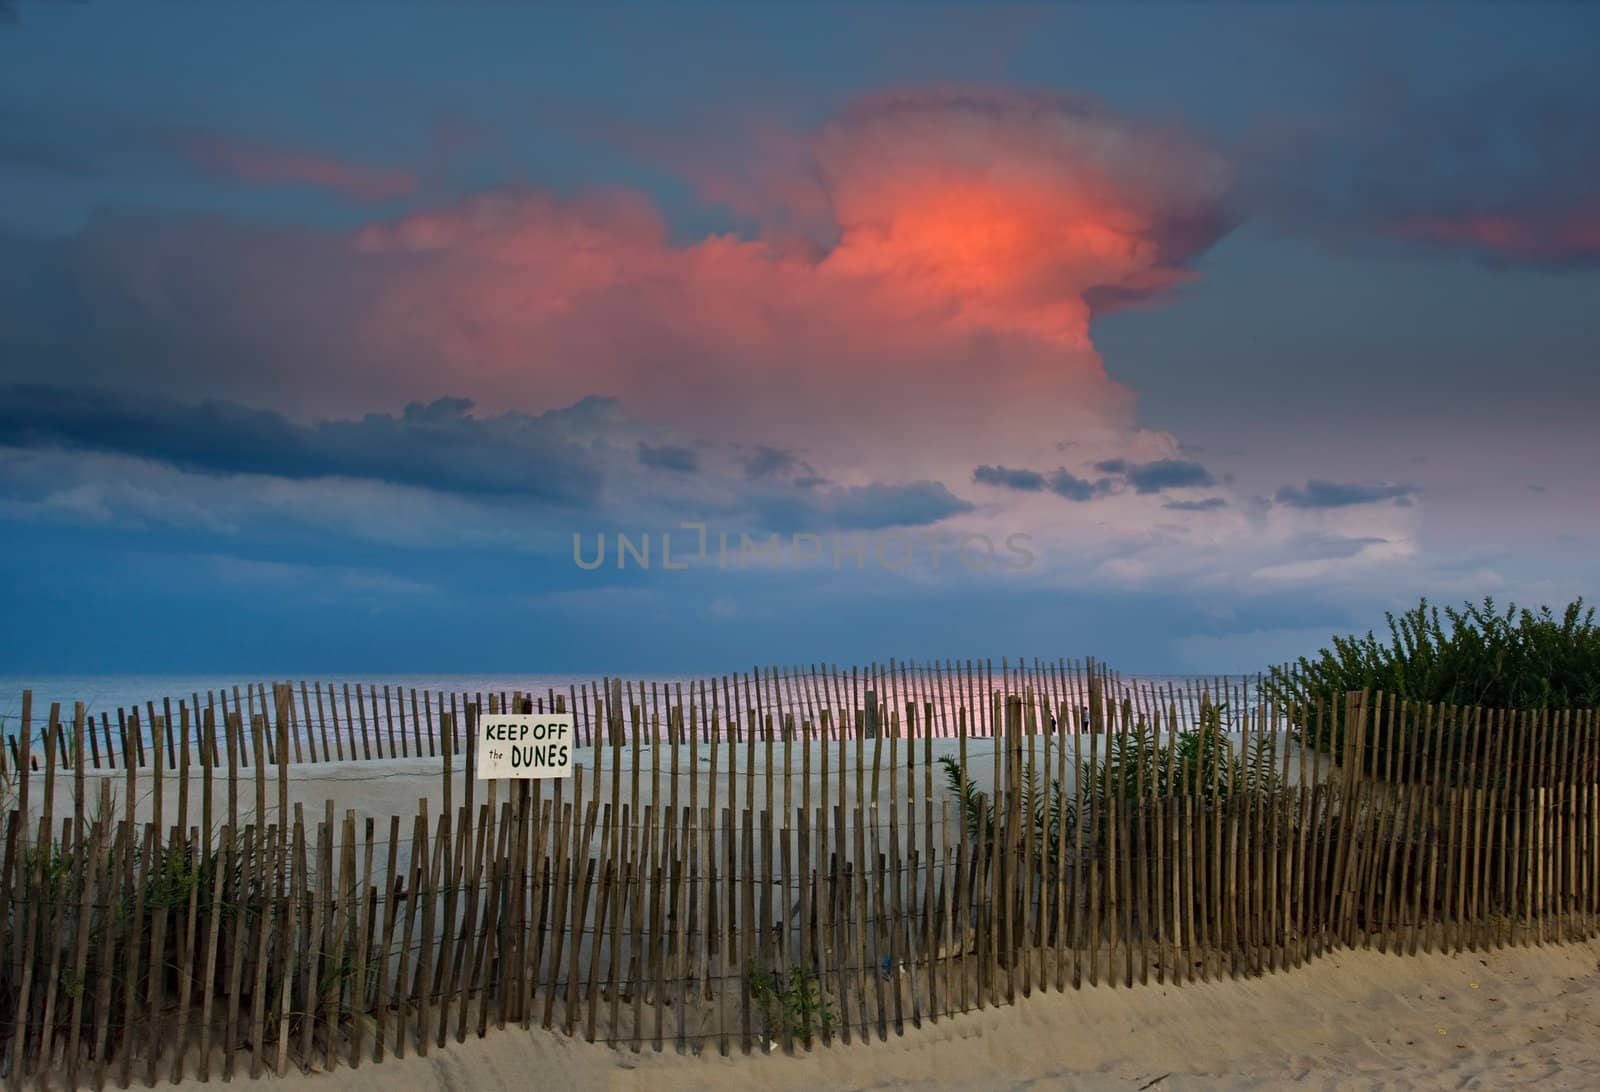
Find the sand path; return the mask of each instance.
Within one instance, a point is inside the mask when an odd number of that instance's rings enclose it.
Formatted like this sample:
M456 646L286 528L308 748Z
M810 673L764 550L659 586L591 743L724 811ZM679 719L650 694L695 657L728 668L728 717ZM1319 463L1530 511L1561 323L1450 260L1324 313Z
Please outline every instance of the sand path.
M1557 947L1414 957L1359 951L1335 954L1300 970L1252 981L1039 995L1012 1007L973 1013L867 1045L821 1049L805 1057L729 1057L621 1052L548 1033L507 1030L418 1058L341 1071L334 1078L307 1074L257 1082L286 1090L412 1090L575 1089L724 1092L764 1089L1159 1089L1270 1088L1290 1084L1314 1088L1495 1088L1536 1084L1542 1088L1600 1088L1600 941Z

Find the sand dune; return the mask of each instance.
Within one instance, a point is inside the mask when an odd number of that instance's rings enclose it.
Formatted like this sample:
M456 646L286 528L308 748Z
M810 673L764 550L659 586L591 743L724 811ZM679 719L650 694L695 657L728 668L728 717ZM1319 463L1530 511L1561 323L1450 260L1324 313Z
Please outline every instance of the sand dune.
M1031 997L1016 1006L948 1019L882 1042L824 1049L800 1057L687 1056L619 1051L546 1032L509 1029L419 1058L340 1070L336 1077L302 1075L252 1082L286 1089L400 1090L581 1089L730 1092L758 1089L1154 1089L1269 1088L1290 1084L1313 1088L1496 1088L1532 1084L1549 1088L1600 1088L1600 941L1563 946L1413 957L1358 951L1336 953L1301 970L1256 980L1168 988L1098 989Z

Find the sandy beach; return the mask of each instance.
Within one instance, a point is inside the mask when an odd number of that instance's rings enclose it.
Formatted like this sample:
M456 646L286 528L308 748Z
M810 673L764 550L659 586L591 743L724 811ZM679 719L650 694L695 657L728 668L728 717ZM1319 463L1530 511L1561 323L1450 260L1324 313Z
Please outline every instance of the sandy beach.
M733 1092L751 1089L1194 1089L1300 1087L1325 1089L1404 1088L1600 1087L1600 941L1565 946L1411 957L1364 951L1339 952L1298 971L1256 979L1170 988L1102 989L1034 996L1013 1007L970 1013L878 1042L826 1049L795 1057L634 1054L538 1031L505 1030L419 1057L339 1072L335 1083L347 1092L411 1090L566 1089ZM298 1074L239 1083L291 1090L330 1088L327 1076Z

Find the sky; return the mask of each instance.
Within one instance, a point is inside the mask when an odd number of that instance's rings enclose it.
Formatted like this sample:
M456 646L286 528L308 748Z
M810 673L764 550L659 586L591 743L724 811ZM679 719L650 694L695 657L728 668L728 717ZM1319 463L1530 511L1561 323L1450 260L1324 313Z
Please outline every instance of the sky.
M897 5L153 4L0 2L0 597L0 673L186 672L719 671L757 664L1092 655L1129 673L1250 672L1318 649L1333 632L1365 631L1421 597L1560 605L1594 590L1600 502L1600 91L1591 56L1600 12L1586 4Z

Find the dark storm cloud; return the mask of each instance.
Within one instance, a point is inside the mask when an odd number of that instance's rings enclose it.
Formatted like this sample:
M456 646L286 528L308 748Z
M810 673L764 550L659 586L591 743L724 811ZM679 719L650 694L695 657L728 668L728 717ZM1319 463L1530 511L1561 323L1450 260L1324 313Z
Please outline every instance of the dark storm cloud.
M1094 469L1109 476L1092 480L1075 475L1063 469L1047 475L1035 470L983 464L975 469L973 479L976 483L1026 492L1050 491L1068 500L1083 502L1119 491L1119 484L1131 486L1138 494L1155 494L1166 490L1216 485L1215 478L1204 466L1191 461L1170 459L1143 463L1132 463L1124 459L1111 459L1094 463ZM1218 507L1204 502L1198 502L1198 507Z
M1060 469L1049 478L1049 489L1054 493L1070 501L1085 502L1110 492L1110 483L1104 479L1092 482L1078 477Z
M1362 483L1338 483L1312 479L1303 487L1285 486L1276 491L1275 502L1290 507L1304 509L1321 509L1345 507L1391 501L1400 506L1409 506L1417 491L1416 487L1402 484Z
M493 417L472 417L470 400L455 398L409 404L399 416L371 413L359 418L302 424L275 412L217 400L188 404L103 390L16 385L0 388L0 441L15 447L54 447L125 454L211 474L259 474L295 479L342 477L380 480L462 494L520 496L553 502L580 503L590 500L601 485L601 471L588 451L567 436L564 415L604 413L606 399L593 399L539 418L512 412Z
M1042 491L1046 486L1046 479L1044 475L1036 471L1025 469L1017 469L994 465L981 465L974 470L973 479L975 483L1022 491Z
M649 468L666 470L681 473L690 473L699 469L699 456L692 448L679 445L651 445L641 441L637 446L637 456L640 463Z
M746 476L753 479L783 474L792 469L797 463L796 457L789 451L769 446L762 446L742 461Z
M806 490L799 489L755 495L750 500L764 527L781 532L828 530L848 530L863 531L928 525L972 510L974 505L952 494L942 482L920 481L901 484L880 483Z
M788 479L797 485L809 487L826 484L826 479L817 473L813 466L795 451L770 445L757 445L752 452L741 459L745 477L753 481L765 479Z
M1185 460L1168 459L1139 464L1120 459L1098 462L1095 468L1103 473L1122 476L1139 494L1157 493L1168 489L1211 486L1216 483L1209 471L1199 463Z

